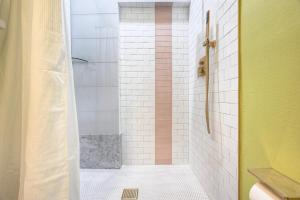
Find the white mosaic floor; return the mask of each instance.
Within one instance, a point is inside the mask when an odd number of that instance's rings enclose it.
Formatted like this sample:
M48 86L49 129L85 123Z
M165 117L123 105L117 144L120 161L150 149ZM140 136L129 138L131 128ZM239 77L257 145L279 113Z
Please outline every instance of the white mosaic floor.
M81 200L120 200L123 188L139 188L139 200L209 200L196 178L188 166L123 166L122 170L81 170Z

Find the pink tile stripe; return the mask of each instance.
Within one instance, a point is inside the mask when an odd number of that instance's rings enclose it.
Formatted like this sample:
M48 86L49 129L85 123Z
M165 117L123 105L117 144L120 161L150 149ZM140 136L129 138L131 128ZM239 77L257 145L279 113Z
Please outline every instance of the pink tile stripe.
M168 164L172 164L172 7L168 6L156 5L155 10L155 164L159 165Z

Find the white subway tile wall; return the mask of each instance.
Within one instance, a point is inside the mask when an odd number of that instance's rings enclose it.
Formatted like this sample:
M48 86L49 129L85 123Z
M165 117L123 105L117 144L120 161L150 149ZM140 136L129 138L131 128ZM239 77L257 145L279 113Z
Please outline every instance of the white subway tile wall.
M217 200L221 199L226 200L238 199L238 22L238 0L203 0L205 1L192 0L190 9L189 30L190 75L189 92L189 130L190 140L189 157L191 167L206 191L210 199ZM204 108L205 102L205 85L204 78L197 78L197 70L199 58L204 55L204 49L201 44L204 40L205 28L205 18L207 10L211 10L211 38L217 38L217 49L211 50L210 87L210 112L211 134L207 134Z
M188 93L189 87L189 64L188 59L189 51L188 47L189 19L189 8L180 6L181 7L173 6L172 15L172 80L172 97L173 101L172 104L173 108L172 119L172 164L187 164L189 155L188 150L189 137L188 134L188 123L189 97Z
M78 61L73 62L74 77L79 127L80 135L102 135L119 134L119 77L118 62L119 52L118 54L119 21L118 6L117 1L113 0L109 3L105 0L72 0L71 4L72 16L72 56L78 58L84 59L90 61L86 63Z
M121 132L123 135L123 147L122 151L123 157L123 164L128 165L132 165L155 164L155 111L154 107L155 103L155 20L154 6L146 7L120 7L120 99Z
M123 135L123 160L124 164L155 164L155 12L154 5L145 4L143 7L136 6L132 7L120 7L120 82L121 100L120 104L121 114L121 132ZM188 7L173 7L173 11L172 18L173 22L172 27L172 59L173 67L172 77L173 81L172 85L173 89L172 113L172 164L184 164L188 163L188 81L189 77L188 70L189 65L188 60L188 23L189 11Z

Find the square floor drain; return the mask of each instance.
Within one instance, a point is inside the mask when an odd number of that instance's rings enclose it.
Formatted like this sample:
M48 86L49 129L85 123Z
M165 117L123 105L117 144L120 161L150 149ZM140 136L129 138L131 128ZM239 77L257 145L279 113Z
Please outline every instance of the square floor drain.
M136 188L127 188L129 189L124 189L123 191L121 200L138 200L138 189Z

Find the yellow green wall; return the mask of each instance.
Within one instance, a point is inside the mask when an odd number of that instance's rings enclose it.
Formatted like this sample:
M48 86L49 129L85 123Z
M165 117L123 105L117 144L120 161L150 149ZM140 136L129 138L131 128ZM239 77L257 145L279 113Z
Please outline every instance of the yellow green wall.
M283 173L300 182L300 0L240 0L240 94L240 200L247 200L249 190L255 179L250 176L247 172L247 168L266 167L271 167Z

